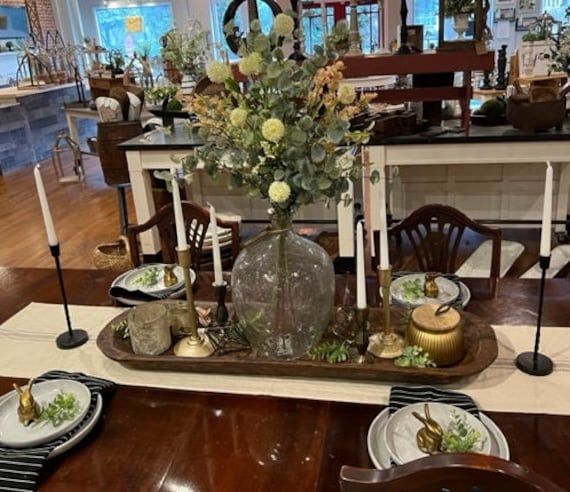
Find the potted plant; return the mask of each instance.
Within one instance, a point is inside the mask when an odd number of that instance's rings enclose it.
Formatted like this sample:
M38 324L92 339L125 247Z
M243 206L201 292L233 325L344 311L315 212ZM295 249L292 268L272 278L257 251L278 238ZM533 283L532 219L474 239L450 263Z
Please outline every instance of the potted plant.
M334 46L337 52L341 57L345 55L349 48L349 28L348 23L345 19L341 19L334 27L329 35L329 40Z
M453 28L457 35L457 39L462 40L469 27L469 19L475 12L475 0L445 0L445 17L452 18L453 20Z
M552 30L554 22L553 17L545 12L545 13L537 18L536 22L529 26L529 31L522 38L522 42L518 49L519 65L519 75L522 77L539 76L549 75L553 70L552 55L556 50L556 44L552 38Z
M271 229L243 248L232 269L232 295L234 307L248 339L258 355L273 358L299 358L318 343L329 322L334 292L334 271L330 257L319 245L296 234L292 229L292 218L301 207L318 202L334 204L342 200L351 180L360 176L361 170L354 155L369 136L366 132L351 130L351 119L367 107L367 97L357 96L353 87L342 83L343 62L339 61L332 43L315 47L314 53L301 63L288 59L282 47L284 42L291 42L295 24L291 16L280 14L275 17L270 34L262 34L259 21L254 21L239 52L238 69L247 81L247 89L236 80L228 64L210 61L205 71L213 83L225 85L225 92L215 96L193 95L190 103L196 116L200 135L205 143L195 153L180 159L189 179L199 162L203 163L207 172L214 178L223 173L229 176L230 186L244 188L249 196L266 199L271 207Z
M190 20L182 29L174 29L165 34L162 40L163 44L161 52L164 61L172 68L176 69L181 75L180 83L182 84L183 94L187 94L191 93L198 80L204 76L205 72L205 66L209 48L207 34L202 28L200 23L196 20Z

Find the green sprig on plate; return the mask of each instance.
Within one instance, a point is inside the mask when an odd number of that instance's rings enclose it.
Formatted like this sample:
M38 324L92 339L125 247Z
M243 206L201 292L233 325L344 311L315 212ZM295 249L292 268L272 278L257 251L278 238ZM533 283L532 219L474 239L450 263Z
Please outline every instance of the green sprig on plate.
M60 426L63 422L73 420L78 413L80 412L81 408L78 401L73 393L69 392L61 392L47 405L42 407L38 423L49 421L55 427Z

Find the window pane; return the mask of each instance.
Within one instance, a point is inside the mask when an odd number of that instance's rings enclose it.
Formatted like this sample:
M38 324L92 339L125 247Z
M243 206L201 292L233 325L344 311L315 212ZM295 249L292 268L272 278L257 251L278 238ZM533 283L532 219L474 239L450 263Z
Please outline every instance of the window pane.
M435 48L438 44L438 26L439 20L438 16L439 4L438 0L414 0L413 9L413 25L424 25L424 49L429 49L431 45Z
M312 54L314 51L314 47L323 44L323 25L321 16L322 8L305 8L303 11L303 33L305 45L305 52ZM328 6L326 10L327 18L327 27L330 31L334 25L334 9Z
M556 20L561 21L565 21L565 13L566 9L570 6L570 0L542 0L542 11L545 11L552 15Z
M160 53L160 37L173 27L171 4L159 4L157 5L111 8L95 8L95 14L100 43L108 49L118 49L130 57L135 50L140 52L149 49L152 57ZM127 31L126 18L140 18L140 25L132 32Z
M375 2L370 4L357 6L358 26L361 39L361 50L367 54L375 52L378 48L380 36L379 29L379 12L377 2ZM347 5L345 15L346 15L346 19L350 24L350 7Z

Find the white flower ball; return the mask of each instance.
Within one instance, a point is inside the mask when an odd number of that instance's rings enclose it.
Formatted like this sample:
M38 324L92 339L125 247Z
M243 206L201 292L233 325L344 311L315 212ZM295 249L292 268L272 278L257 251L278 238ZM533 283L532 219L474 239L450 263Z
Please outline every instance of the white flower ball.
M208 77L213 83L222 84L228 79L232 77L231 69L227 64L220 62L214 61L209 63L206 67L206 73Z
M355 101L356 97L356 93L354 87L350 85L343 84L339 87L337 95L340 102L345 105L350 105Z
M285 128L281 120L277 118L270 118L263 123L262 128L262 134L265 139L269 141L274 143L278 143L283 137L285 132Z
M238 66L241 73L246 76L257 75L261 72L262 66L262 57L258 52L253 52L245 57L240 59L238 63Z
M279 204L286 202L289 198L291 194L291 189L289 185L285 182L281 181L274 181L270 186L268 192L269 198L271 202Z
M273 24L272 29L278 36L285 37L289 37L293 32L295 25L294 21L292 17L286 14L280 13L275 18Z
M233 126L237 128L243 127L247 121L248 113L245 109L239 108L235 108L237 109L232 110L230 114L230 121Z

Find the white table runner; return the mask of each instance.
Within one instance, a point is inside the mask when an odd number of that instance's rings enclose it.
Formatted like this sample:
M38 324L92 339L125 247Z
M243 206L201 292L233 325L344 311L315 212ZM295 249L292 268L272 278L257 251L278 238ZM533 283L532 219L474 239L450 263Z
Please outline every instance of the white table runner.
M96 346L96 336L107 322L121 312L121 308L81 306L69 306L74 326L88 331L90 339L84 346L66 352L56 349L55 338L66 328L62 305L32 303L0 326L0 376L30 378L52 369L78 371L109 379L119 384L127 385L240 394L259 395L387 405L391 383L321 379L223 375L136 370L127 368L103 355ZM561 415L570 415L570 328L544 327L540 350L554 359L555 371L547 377L531 377L516 370L513 362L516 354L533 348L535 328L528 326L495 326L499 345L499 356L493 365L478 376L445 387L461 391L472 396L482 410Z

